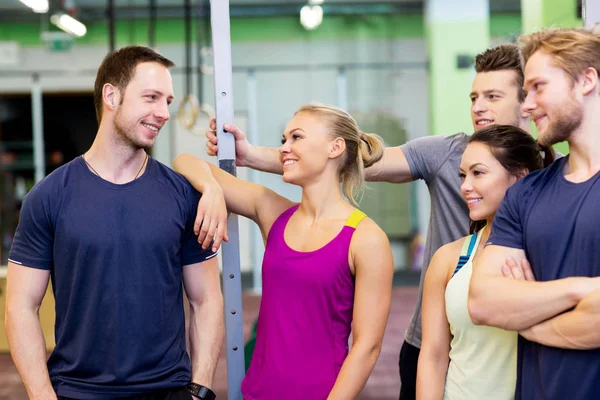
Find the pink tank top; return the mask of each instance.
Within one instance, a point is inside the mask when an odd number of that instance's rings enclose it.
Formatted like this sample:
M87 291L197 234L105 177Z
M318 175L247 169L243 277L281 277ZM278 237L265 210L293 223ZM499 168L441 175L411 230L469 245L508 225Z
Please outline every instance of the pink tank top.
M262 269L263 291L258 320L256 344L250 366L242 385L242 392L245 400L261 400L326 399L335 381L349 350L348 341L352 323L354 292L354 281L348 262L348 255L351 238L358 224L366 215L356 209L337 236L321 248L311 252L301 252L291 249L284 240L285 227L293 213L299 208L297 204L280 215L273 225L268 236Z

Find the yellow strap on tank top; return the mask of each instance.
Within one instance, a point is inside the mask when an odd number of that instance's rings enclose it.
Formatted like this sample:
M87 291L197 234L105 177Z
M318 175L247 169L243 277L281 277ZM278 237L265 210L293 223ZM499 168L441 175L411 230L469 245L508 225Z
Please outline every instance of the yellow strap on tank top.
M355 209L348 219L345 225L356 229L357 225L365 218L367 217L365 213L357 209Z

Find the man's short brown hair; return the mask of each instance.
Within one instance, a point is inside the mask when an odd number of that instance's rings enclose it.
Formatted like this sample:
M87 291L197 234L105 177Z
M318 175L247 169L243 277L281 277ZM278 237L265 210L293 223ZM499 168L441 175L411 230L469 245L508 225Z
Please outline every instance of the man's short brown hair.
M554 65L560 68L575 82L583 71L590 67L594 67L600 74L600 35L594 33L585 29L547 29L520 38L521 47L524 63L524 65L535 52L541 51L552 56Z
M102 117L103 99L102 91L105 84L109 83L116 87L124 94L126 88L133 76L134 71L138 64L146 62L155 62L169 68L175 65L172 61L160 55L150 48L141 46L129 46L110 52L103 60L97 72L94 88L94 102L98 123L100 123Z
M475 61L475 69L477 73L505 70L512 70L516 72L515 84L518 90L518 99L521 104L525 100L526 94L523 88L524 80L524 75L519 48L516 44L503 44L489 49L477 55Z

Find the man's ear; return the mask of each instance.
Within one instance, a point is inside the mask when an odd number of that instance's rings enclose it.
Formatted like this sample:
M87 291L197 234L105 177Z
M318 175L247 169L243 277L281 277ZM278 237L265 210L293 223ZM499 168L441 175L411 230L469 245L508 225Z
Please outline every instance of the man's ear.
M120 93L118 88L107 82L103 87L102 92L103 102L110 110L114 110L119 103L120 105Z
M330 142L329 147L329 158L336 158L340 156L344 152L346 148L346 144L344 139L340 137L337 137Z
M588 67L581 73L580 78L582 83L583 95L587 95L593 91L598 92L598 71L593 67Z

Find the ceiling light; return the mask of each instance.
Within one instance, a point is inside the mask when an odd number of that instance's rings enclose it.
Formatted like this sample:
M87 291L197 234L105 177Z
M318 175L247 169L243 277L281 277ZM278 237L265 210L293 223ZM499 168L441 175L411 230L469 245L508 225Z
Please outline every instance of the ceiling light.
M32 9L34 12L39 13L47 13L49 9L49 4L48 0L20 0L23 4Z
M87 30L84 24L67 14L62 13L58 13L51 16L50 21L55 25L64 31L75 36L80 37L84 36L86 34Z
M309 0L308 3L310 5L320 5L324 3L324 0Z
M303 27L308 30L313 30L319 26L322 22L323 18L323 10L321 6L317 5L307 5L301 8L300 15L300 21Z

